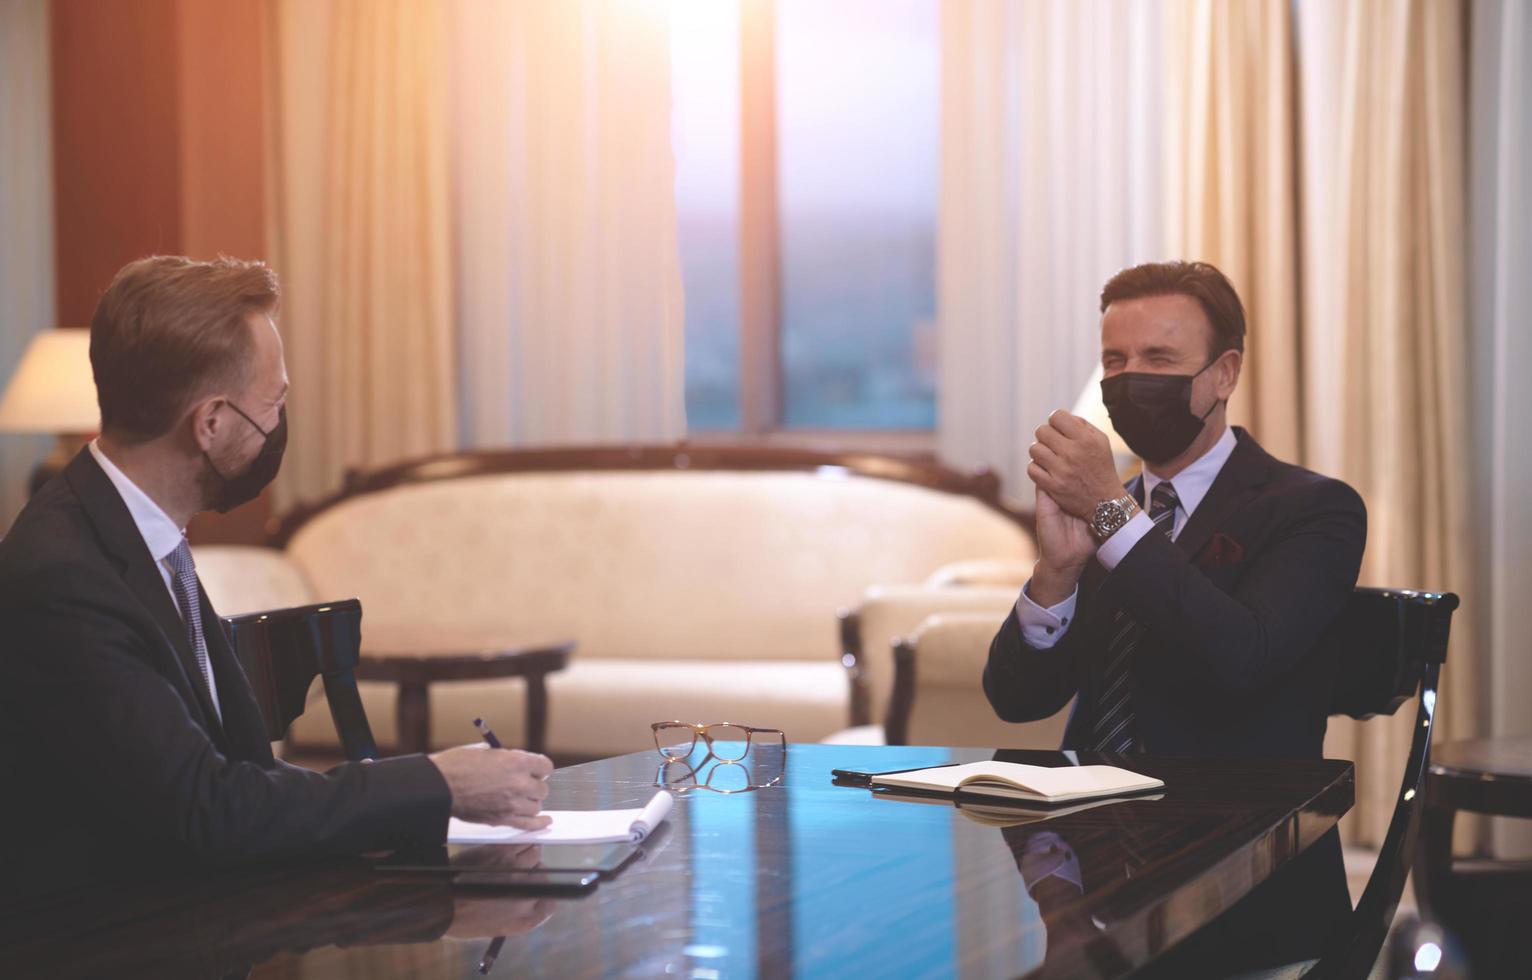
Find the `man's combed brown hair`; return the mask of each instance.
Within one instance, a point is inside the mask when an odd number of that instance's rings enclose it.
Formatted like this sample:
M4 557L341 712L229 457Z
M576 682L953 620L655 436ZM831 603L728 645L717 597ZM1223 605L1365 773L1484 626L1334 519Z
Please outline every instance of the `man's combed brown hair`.
M1114 302L1151 296L1178 294L1198 299L1208 318L1213 332L1210 359L1228 350L1244 351L1245 313L1239 297L1229 280L1214 265L1204 262L1169 261L1142 264L1119 271L1104 286L1099 300L1102 314Z
M221 390L237 390L247 383L255 344L246 320L251 313L273 313L280 297L276 275L262 262L222 258L206 262L175 256L156 256L135 261L121 269L99 301L91 322L90 353L103 431L127 442L141 442L164 435L196 400Z

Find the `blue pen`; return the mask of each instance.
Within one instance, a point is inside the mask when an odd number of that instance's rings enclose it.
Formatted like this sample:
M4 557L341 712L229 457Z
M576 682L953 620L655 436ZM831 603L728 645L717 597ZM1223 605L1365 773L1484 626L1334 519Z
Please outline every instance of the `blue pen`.
M487 949L478 967L478 972L483 975L488 975L503 946L506 937L497 935Z
M475 718L473 722L474 726L478 728L484 740L493 748L498 749L503 748L501 743L493 732L484 722L482 718Z

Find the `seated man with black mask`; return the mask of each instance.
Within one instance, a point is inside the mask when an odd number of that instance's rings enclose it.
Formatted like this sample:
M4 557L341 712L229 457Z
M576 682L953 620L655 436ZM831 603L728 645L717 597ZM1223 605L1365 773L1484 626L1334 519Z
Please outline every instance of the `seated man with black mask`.
M444 841L449 816L536 829L551 763L541 755L476 746L338 767L322 774L274 759L257 703L199 582L184 530L194 513L229 509L254 498L278 472L287 439L287 371L274 318L279 292L274 274L259 262L155 257L126 265L100 299L91 324L91 357L102 421L101 435L33 498L0 544L0 771L7 793L0 819L0 868L9 900L36 894L31 888L102 879L123 871L194 869L264 860L341 854Z
M1113 426L1144 463L1144 472L1124 486L1118 481L1106 436L1081 418L1057 411L1037 431L1027 474L1036 486L1039 562L993 642L982 681L987 696L1000 718L1019 723L1048 717L1076 699L1062 745L1065 749L1213 757L1321 757L1335 665L1318 651L1318 641L1351 596L1366 540L1365 508L1350 486L1270 457L1245 430L1227 425L1227 405L1241 374L1245 326L1242 305L1229 280L1206 263L1165 262L1125 269L1107 282L1100 297L1102 392ZM1337 834L1333 832L1267 882L1236 909L1247 917L1241 940L1251 960L1290 961L1316 955L1326 935L1350 908Z

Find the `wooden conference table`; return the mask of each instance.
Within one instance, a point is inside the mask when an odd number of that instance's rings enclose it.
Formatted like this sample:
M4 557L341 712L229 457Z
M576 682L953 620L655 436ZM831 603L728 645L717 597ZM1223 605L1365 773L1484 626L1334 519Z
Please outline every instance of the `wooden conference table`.
M831 768L882 770L991 758L983 749L790 745L781 781L756 791L726 794L694 789L680 793L667 826L632 864L585 896L568 899L456 890L443 880L381 875L359 861L98 888L6 917L0 928L0 976L475 977L494 936L505 936L488 976L871 976L1060 977L1126 975L1196 930L1329 830L1353 803L1353 767L1344 761L1203 761L1136 756L1128 764L1167 782L1161 798L1127 800L1008 828L985 825L950 805L876 799L866 790L831 785ZM661 759L653 750L563 769L552 776L549 809L638 807L653 793ZM1060 752L1007 752L1009 760L1064 765Z

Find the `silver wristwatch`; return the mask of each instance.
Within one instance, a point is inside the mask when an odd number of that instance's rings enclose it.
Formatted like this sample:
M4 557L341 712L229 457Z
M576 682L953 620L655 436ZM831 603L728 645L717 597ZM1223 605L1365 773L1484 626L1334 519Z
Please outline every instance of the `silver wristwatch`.
M1111 500L1104 501L1097 505L1088 524L1089 529L1098 544L1104 542L1129 521L1140 508L1134 496L1130 493L1126 493L1122 496Z

